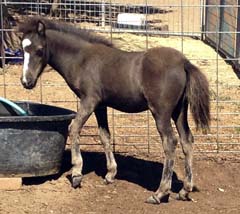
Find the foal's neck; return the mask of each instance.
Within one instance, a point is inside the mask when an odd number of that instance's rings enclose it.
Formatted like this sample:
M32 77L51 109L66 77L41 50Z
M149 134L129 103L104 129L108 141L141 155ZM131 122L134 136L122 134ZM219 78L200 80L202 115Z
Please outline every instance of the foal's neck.
M73 35L68 35L64 33L48 30L47 33L47 39L49 55L48 60L48 64L51 66L63 76L67 82L66 77L70 75L68 75L73 69L74 65L76 65L76 60L80 60L79 59L86 48L90 46L90 43L87 42L80 38Z

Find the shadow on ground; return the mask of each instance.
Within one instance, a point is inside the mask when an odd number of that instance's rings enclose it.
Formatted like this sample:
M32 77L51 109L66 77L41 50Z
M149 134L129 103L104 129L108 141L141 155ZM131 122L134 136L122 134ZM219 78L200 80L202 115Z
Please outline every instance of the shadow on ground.
M116 177L117 180L124 180L141 186L146 189L150 191L156 191L158 187L160 182L163 169L163 164L161 163L145 160L130 156L126 156L121 154L115 154L116 161L118 165L118 173ZM84 161L83 168L83 175L87 175L88 173L95 172L99 176L104 177L106 173L106 165L105 154L100 152L82 152L82 156ZM50 176L30 178L23 178L23 185L39 185L49 180L56 180L60 177L65 173L68 174L67 177L69 180L69 186L70 184L71 158L71 154L68 149L64 154L63 160L63 164L59 174ZM183 185L182 181L178 179L176 174L174 171L172 181L172 192L179 192Z

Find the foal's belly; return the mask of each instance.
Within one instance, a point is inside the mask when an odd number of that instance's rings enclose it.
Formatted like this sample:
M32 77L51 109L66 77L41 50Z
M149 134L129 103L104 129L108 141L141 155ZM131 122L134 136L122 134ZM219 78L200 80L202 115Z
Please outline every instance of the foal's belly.
M107 106L123 112L130 113L136 113L144 111L148 109L147 101L143 98L135 99L136 100L132 99L126 98L128 99L121 98L117 98L115 99L111 99L106 102L105 105L107 105Z

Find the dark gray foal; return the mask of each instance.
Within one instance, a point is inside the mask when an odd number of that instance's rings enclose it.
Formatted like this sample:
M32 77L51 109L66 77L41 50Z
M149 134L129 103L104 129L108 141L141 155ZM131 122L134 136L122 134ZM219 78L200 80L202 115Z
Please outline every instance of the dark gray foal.
M168 195L170 191L177 140L174 135L170 120L173 119L176 125L185 157L185 165L186 177L183 188L179 193L178 199L186 200L193 187L192 174L192 151L193 137L189 128L187 117L189 103L196 126L208 130L210 121L209 106L209 91L207 78L176 49L164 47L153 48L145 52L126 52L116 48L109 42L84 30L77 29L67 24L48 20L37 17L28 20L20 26L20 31L23 32L22 44L24 52L24 60L23 73L21 80L24 87L28 89L35 87L38 78L47 64L53 67L65 80L74 93L81 99L80 106L75 119L71 125L69 134L72 145L72 184L74 188L80 186L82 178L82 166L83 162L79 146L79 134L83 126L92 113L95 113L98 122L100 138L105 151L108 171L105 178L106 183L113 183L117 170L117 166L110 143L110 135L107 117L107 107L111 107L124 112L135 113L149 109L153 116L162 141L165 157L163 172L159 188L146 202L153 203L160 203L161 199Z

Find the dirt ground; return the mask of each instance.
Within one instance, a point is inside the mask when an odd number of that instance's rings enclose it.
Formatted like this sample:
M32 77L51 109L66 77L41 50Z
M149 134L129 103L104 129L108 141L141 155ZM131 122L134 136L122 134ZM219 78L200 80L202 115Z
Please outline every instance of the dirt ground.
M103 153L83 152L84 163L84 177L82 187L77 189L72 188L69 180L70 172L70 154L68 150L64 156L64 163L60 175L38 178L32 178L24 179L21 190L13 191L0 191L0 214L27 213L66 213L70 214L81 213L91 214L106 213L171 213L176 214L185 213L194 213L198 214L209 213L219 214L220 213L238 214L240 211L240 188L239 179L240 173L239 168L240 164L240 160L226 160L222 158L206 159L196 159L194 162L194 178L197 191L190 194L192 201L184 202L175 200L176 193L182 186L183 173L182 168L183 159L177 158L173 177L172 192L168 203L163 203L159 205L150 205L145 203L145 200L157 189L162 171L162 164L156 161L163 161L159 157L155 159L144 156L131 156L117 155L118 169L117 179L114 184L108 185L103 184L103 177L105 173L105 161Z

